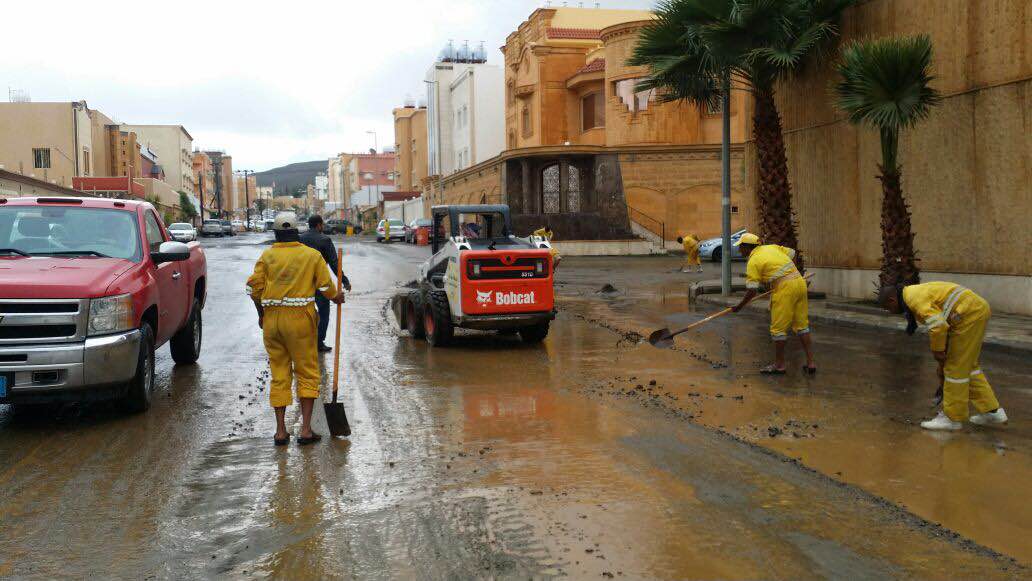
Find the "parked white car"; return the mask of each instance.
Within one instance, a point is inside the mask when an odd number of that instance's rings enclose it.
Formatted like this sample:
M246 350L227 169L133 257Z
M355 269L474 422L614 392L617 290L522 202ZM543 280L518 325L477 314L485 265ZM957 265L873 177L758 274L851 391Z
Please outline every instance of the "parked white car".
M234 220L231 222L234 232L242 232L246 230L243 220Z
M221 221L216 219L205 219L202 224L201 233L202 236L216 236L220 237L224 235L223 227Z
M172 239L179 242L188 242L195 241L198 235L197 231L191 224L185 223L173 223L167 228Z
M401 220L395 219L390 219L390 232L389 236L390 240L396 240L405 241L406 224ZM384 242L386 234L385 223L386 225L387 220L381 220L378 225L376 230L377 242Z

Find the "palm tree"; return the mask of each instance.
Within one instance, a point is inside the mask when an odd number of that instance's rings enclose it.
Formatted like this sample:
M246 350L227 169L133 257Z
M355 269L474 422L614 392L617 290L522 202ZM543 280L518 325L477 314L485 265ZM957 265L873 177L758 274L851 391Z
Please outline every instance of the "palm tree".
M837 69L841 77L835 88L838 108L845 112L852 123L871 126L880 132L882 159L879 168L883 194L881 218L883 256L880 277L881 286L919 283L919 271L916 262L909 209L904 199L901 183L901 168L898 162L898 143L901 130L911 128L930 114L931 109L941 101L941 95L929 85L933 78L930 74L932 44L928 35L857 41L844 47Z
M754 97L753 135L758 153L758 193L761 235L765 240L799 249L780 115L775 102L776 83L801 68L808 58L819 54L824 45L837 35L837 22L842 11L857 0L663 0L656 9L657 20L643 29L629 64L648 67L649 75L639 86L640 90L656 89L657 98L663 101L686 101L701 107L717 104L726 77L734 87L749 91ZM803 268L802 252L797 252L797 264Z

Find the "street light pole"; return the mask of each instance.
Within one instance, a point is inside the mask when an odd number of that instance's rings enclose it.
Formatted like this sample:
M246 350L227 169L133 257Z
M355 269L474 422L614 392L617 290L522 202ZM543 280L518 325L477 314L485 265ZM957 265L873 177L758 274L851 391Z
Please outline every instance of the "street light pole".
M368 134L372 134L374 141L374 148L372 160L374 167L373 175L376 194L378 205L382 202L380 190L379 178L378 155L378 147L377 134L375 130L365 132Z
M731 292L731 203L730 170L730 96L731 86L729 72L724 75L721 99L722 111L722 141L721 148L722 170L722 219L721 286L722 296L729 296Z
M250 210L248 175L255 173L251 170L246 170L240 170L243 173L245 189L245 228L247 231L251 231Z

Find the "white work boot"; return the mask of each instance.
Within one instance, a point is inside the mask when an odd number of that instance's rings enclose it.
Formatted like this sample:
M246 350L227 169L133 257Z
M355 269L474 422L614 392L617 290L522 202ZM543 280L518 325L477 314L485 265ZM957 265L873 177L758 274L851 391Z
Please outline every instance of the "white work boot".
M972 423L980 426L993 425L1000 425L1008 422L1008 418L1003 408L1002 407L995 410L997 411L972 415L968 420Z
M941 411L932 419L920 423L921 427L925 429L933 430L956 431L962 429L962 424L952 420Z
M703 272L703 268L700 264L697 269L697 272L701 273Z

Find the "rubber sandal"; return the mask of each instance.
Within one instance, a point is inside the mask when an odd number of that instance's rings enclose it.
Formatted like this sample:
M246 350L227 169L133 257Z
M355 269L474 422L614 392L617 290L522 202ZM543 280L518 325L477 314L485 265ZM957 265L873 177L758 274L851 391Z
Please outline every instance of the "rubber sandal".
M803 372L809 375L814 375L818 372L816 367L810 367L806 365L803 365L802 370L803 368Z
M289 434L286 438L280 439L274 437L274 445L278 447L282 446L286 446L289 442L290 438Z
M787 370L782 369L778 369L772 365L760 369L760 373L766 375L785 375Z
M312 437L298 437L297 442L299 446L303 446L315 443L321 441L322 437L320 434L313 432Z

